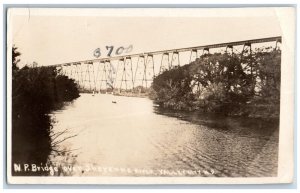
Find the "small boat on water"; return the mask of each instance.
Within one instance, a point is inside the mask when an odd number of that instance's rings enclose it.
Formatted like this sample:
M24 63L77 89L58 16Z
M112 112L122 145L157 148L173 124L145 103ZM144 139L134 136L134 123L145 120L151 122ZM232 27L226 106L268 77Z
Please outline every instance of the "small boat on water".
M111 102L116 104L118 102L115 101L113 101Z

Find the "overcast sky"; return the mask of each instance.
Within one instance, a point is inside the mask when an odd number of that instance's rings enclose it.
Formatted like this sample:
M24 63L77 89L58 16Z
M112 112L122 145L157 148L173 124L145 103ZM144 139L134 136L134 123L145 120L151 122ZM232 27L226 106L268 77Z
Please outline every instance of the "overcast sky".
M121 13L117 10L112 11L95 9L91 11L85 10L52 10L46 14L44 10L24 9L17 11L11 12L9 26L12 43L16 45L22 54L21 60L21 64L36 62L40 65L49 65L81 60L94 59L93 53L96 48L100 48L103 58L107 53L105 46L115 46L112 56L115 56L116 48L121 46L126 47L133 44L133 49L131 53L135 53L204 45L218 43L251 39L277 36L281 35L280 25L276 17L276 13L271 9L262 9L250 10L232 9L219 11L215 9L205 10L176 11L152 10L143 11L135 9L130 11L122 9Z

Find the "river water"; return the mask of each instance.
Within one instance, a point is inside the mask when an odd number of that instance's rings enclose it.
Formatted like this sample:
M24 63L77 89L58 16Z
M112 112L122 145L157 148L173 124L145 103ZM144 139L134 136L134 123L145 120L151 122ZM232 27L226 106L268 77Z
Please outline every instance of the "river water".
M253 119L225 117L213 115L182 112L167 111L159 108L150 100L146 98L141 98L107 95L109 94L98 94L94 96L90 94L81 94L81 96L72 103L66 105L64 109L55 112L51 115L54 122L52 130L56 133L65 132L55 139L58 143L61 153L50 155L49 160L60 169L53 175L90 176L197 176L240 177L277 176L278 137L278 125L276 121L268 122L261 120Z

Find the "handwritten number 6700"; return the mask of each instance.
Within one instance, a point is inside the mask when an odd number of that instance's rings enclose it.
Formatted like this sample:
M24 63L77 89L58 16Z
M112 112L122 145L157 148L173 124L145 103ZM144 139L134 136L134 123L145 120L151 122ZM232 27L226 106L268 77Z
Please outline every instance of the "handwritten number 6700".
M131 45L129 45L129 46L125 48L122 46L117 48L115 51L114 50L114 47L115 46L106 46L107 54L108 58L109 57L111 56L113 52L114 51L115 54L116 55L120 55L124 53L129 53L133 50L133 46ZM102 49L98 48L94 50L94 55L97 59L98 58L103 54L101 54L101 50Z

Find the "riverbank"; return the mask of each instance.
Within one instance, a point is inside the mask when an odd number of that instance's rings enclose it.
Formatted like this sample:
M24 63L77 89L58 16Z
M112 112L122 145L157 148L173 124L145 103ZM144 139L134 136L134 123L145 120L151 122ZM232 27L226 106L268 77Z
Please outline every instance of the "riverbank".
M126 92L119 92L121 93L116 92L118 93L113 93L113 95L118 96L134 97L145 98L149 97L148 96L148 93L140 93Z
M197 103L194 103L194 105L186 105L185 103L159 102L158 102L154 100L154 102L158 103L159 106L167 110L173 110L185 112L211 113L229 116L234 117L246 117L253 118L274 119L278 119L280 110L279 108L280 104L245 104L242 106L239 104L228 104L225 106L219 106L220 110L216 111L211 110L206 107L207 106L202 106ZM227 110L222 110L222 109L226 109Z
M20 69L16 67L13 69L12 86L12 168L12 175L28 176L35 175L33 176L48 175L49 171L42 170L34 172L29 172L21 171L17 172L14 170L16 166L27 164L46 165L48 162L48 157L51 153L56 152L64 153L59 149L59 143L57 143L53 140L57 134L53 132L52 127L53 120L52 120L49 115L52 111L63 108L65 102L70 102L79 97L77 86L74 81L66 76L60 75L59 71L52 67L28 67L26 66Z

